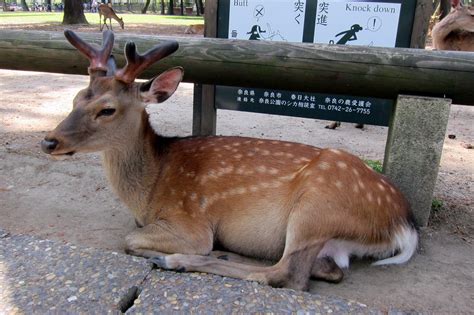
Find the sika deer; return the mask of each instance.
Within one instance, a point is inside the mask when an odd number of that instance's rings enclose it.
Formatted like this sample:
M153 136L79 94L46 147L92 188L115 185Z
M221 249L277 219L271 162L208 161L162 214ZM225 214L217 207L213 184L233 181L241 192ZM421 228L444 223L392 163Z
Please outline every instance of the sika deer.
M120 25L122 29L124 29L124 25L123 18L119 18L116 14L112 7L106 4L100 4L98 8L99 18L99 25L100 31L102 31L105 24L108 30L109 28L107 24L107 19L109 19L110 29L111 31L112 29L112 25L111 20L112 18L117 21ZM104 18L103 25L102 23L102 15Z
M443 50L470 51L474 51L474 7L470 6L463 6L461 0L451 0L452 9L450 13L434 26L432 31L433 45L434 49Z
M145 104L164 101L173 94L183 76L183 68L174 68L145 83L134 83L135 78L148 66L175 51L179 45L173 41L162 43L143 55L137 54L134 43L127 43L125 50L127 65L123 69L115 70L114 62L109 58L113 43L113 33L105 31L103 49L97 49L85 43L71 31L65 31L66 37L77 49L90 59L90 85L75 96L72 113L42 140L42 150L54 156L69 155L80 152L103 151L103 165L112 187L132 212L139 228L126 237L126 251L134 255L150 257L154 263L165 269L203 272L256 281L274 286L307 290L310 276L336 282L340 281L352 255L360 257L369 256L380 259L374 265L397 264L407 262L416 250L418 237L407 202L399 190L384 176L376 173L357 157L338 149L322 149L297 143L238 137L211 136L207 137L165 138L155 133L150 124ZM216 245L238 254L261 259L278 260L274 266L259 266L215 258L211 252Z

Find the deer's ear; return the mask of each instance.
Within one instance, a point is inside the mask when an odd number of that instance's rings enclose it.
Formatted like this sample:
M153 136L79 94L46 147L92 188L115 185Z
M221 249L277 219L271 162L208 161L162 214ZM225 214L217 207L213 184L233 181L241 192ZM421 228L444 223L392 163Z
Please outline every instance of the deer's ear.
M142 85L140 89L142 101L145 103L159 103L163 102L169 98L175 91L182 80L184 72L181 67L177 67L169 70L161 74L157 77L149 81Z

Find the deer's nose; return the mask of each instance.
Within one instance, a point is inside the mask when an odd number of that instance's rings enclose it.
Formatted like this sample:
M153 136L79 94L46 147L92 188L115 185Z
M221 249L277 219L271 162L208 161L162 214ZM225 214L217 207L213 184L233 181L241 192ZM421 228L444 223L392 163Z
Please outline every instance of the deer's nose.
M41 147L43 151L44 152L49 154L53 152L56 148L58 144L58 141L55 139L49 139L45 138L45 139L41 141Z

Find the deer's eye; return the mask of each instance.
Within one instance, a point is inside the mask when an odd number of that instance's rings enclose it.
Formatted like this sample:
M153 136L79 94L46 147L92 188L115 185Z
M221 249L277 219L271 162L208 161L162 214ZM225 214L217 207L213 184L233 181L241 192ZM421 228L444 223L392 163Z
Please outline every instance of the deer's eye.
M102 109L97 115L96 118L103 116L110 116L114 114L116 110L113 108L106 108Z

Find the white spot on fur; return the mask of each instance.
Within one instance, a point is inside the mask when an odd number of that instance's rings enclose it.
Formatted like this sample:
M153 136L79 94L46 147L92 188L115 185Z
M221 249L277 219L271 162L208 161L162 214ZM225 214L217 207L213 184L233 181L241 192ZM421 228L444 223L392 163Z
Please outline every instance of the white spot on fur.
M285 176L279 177L280 180L285 181L290 181L294 179L296 175L297 174L290 174Z
M267 156L271 153L270 152L269 150L262 150L261 153L262 155Z
M381 191L385 191L386 190L384 186L382 184L378 183L377 182L377 186Z
M328 170L330 168L330 164L327 162L322 162L318 164L318 168L322 170Z
M267 169L266 166L262 165L261 165L256 168L257 172L261 173L265 173Z
M255 153L253 152L248 152L246 155L249 157L251 157L255 155Z
M347 164L346 163L342 161L339 161L336 163L339 168L341 169L345 169L347 168Z
M276 181L272 181L269 186L271 188L277 188L281 186L283 184L279 181L275 180Z
M269 188L270 184L269 186L269 183L265 182L263 182L259 184L260 187L265 188Z
M337 149L329 149L329 151L335 154L340 155L343 153L339 150Z
M279 173L279 170L275 168L269 168L268 173L272 175L275 175Z
M368 201L371 202L373 201L373 197L371 192L368 192L366 196Z
M317 182L322 184L323 182L324 184L325 180L322 176L318 176L316 179Z
M237 154L233 156L235 157L233 158L238 159L240 159L244 156L241 154Z
M292 145L291 143L285 143L284 146L289 147L293 146Z
M342 189L343 187L343 183L341 181L337 180L336 179L335 185L338 189Z
M365 185L363 181L362 180L358 180L358 184L359 186L362 190L365 189Z
M354 184L353 187L353 192L355 193L359 193L360 189L359 191L359 186L356 184Z
M382 203L381 197L379 195L377 198L377 203L380 207Z
M254 192L258 191L258 186L254 185L253 185L249 187L250 192Z
M194 192L192 192L189 197L190 197L190 200L195 201L197 200L197 194Z

